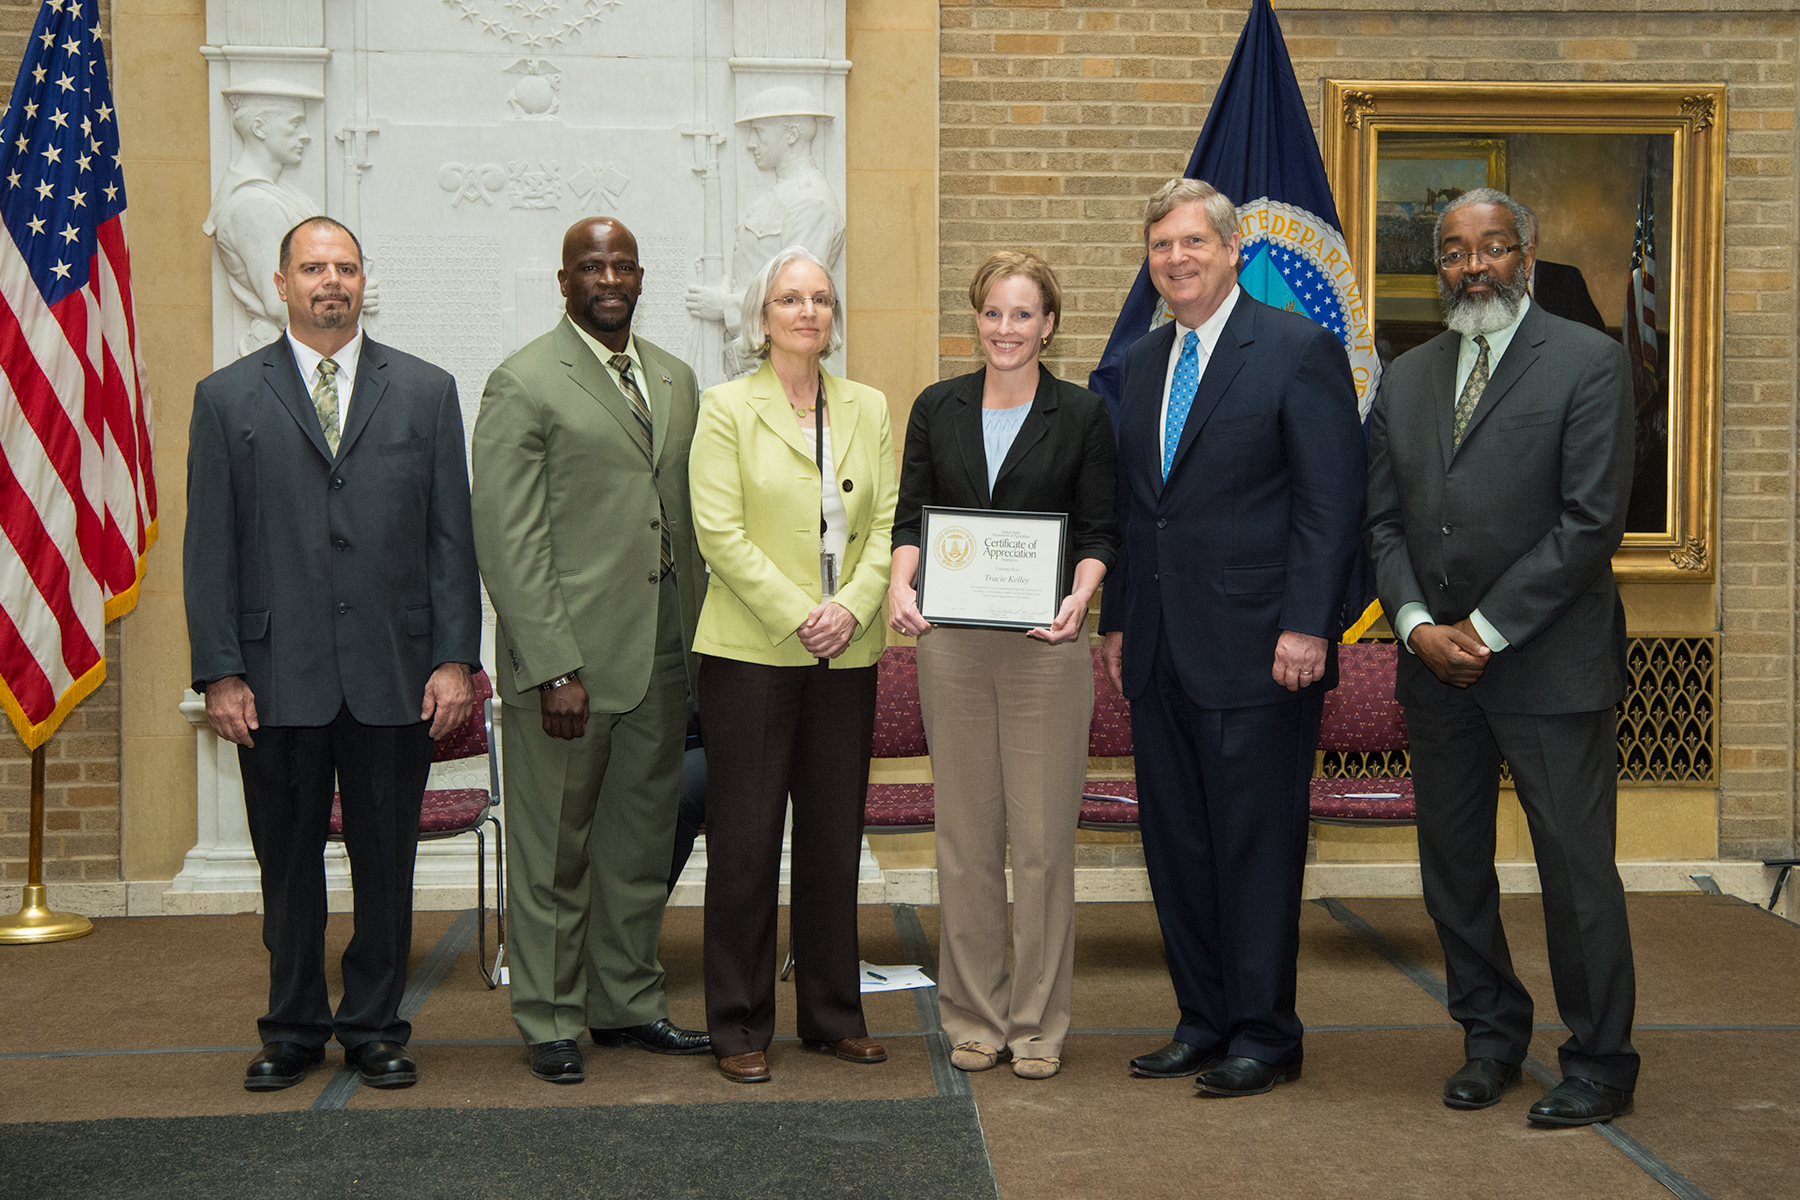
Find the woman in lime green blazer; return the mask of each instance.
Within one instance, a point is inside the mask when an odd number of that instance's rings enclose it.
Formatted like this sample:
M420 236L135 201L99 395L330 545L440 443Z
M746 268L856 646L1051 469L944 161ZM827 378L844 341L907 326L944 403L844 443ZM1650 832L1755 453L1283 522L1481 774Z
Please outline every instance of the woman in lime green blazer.
M888 587L896 476L887 404L881 392L823 373L819 361L841 343L842 307L824 265L799 246L775 255L746 291L741 336L764 360L754 375L709 389L703 396L688 467L696 538L711 575L693 647L700 656L699 699L707 759L707 873L704 952L708 1025L723 1074L737 1082L769 1079L765 1053L773 1037L778 876L785 812L792 797L791 939L796 966L797 1032L804 1045L856 1063L883 1062L886 1051L868 1038L860 998L856 912L857 871L874 715L877 662L887 642L882 615Z

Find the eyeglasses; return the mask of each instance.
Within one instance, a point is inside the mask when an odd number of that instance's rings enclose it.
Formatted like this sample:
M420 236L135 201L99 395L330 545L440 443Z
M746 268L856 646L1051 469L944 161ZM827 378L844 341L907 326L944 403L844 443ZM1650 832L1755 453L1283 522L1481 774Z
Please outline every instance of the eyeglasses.
M1489 263L1497 263L1521 248L1522 242L1509 245L1493 243L1470 252L1454 250L1443 253L1438 258L1438 264L1445 269L1457 269L1463 267L1472 260L1477 259Z
M771 299L768 303L785 311L793 311L805 305L817 310L830 310L833 306L833 299L828 293L811 296L803 296L796 294L785 294Z

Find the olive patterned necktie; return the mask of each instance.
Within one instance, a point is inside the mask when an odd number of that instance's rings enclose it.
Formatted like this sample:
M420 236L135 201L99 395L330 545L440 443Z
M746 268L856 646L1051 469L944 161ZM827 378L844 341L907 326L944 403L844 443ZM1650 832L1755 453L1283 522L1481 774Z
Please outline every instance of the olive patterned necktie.
M328 357L321 360L318 369L318 381L312 392L312 401L328 445L333 456L337 454L340 439L339 424L339 396L335 377L339 370L339 364L333 359Z
M641 447L649 460L654 462L652 417L646 401L632 376L632 360L626 354L613 354L608 361L618 374L622 390L631 405L641 436ZM661 513L659 500L659 518L661 573L666 576L673 568L672 548L666 515Z
M1479 350L1477 361L1463 389L1455 409L1453 432L1453 448L1459 448L1464 438L1469 421L1490 379L1489 345L1484 335L1478 335L1473 339Z

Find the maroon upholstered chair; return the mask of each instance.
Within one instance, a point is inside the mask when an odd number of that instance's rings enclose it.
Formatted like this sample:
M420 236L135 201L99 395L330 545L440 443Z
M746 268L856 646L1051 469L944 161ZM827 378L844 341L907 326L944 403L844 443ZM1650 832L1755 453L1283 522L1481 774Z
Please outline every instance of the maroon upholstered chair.
M476 703L467 719L444 738L433 743L433 763L481 757L488 759L488 787L482 788L427 789L423 797L419 835L420 841L437 840L472 831L477 836L478 930L478 955L477 964L490 989L497 987L504 953L504 847L500 821L495 814L501 803L499 766L493 739L493 688L484 669L473 676ZM496 951L491 968L488 964L485 948L485 844L484 827L488 823L493 825L496 848ZM327 839L342 841L341 797L334 796Z
M928 753L921 708L915 647L889 646L878 663L878 684L872 754L873 758L916 758ZM929 832L935 828L934 791L932 783L871 783L865 799L865 835Z
M1130 757L1134 754L1129 701L1114 691L1106 678L1099 647L1092 648L1095 703L1090 725L1089 757ZM1078 826L1083 829L1116 832L1138 831L1137 783L1132 779L1112 781L1089 780L1085 784Z
M1339 646L1339 686L1326 694L1319 740L1319 750L1355 753L1403 751L1409 747L1402 709L1393 696L1399 649L1396 643L1356 643ZM1310 819L1325 825L1409 825L1414 823L1414 786L1411 777L1314 778L1311 782Z

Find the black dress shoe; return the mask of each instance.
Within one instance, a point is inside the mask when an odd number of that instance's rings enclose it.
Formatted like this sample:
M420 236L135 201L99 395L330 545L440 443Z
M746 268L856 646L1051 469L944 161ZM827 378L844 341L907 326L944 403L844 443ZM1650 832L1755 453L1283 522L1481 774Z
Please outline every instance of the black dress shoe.
M666 1017L652 1023L617 1029L589 1029L596 1047L619 1048L635 1044L650 1052L669 1055L692 1055L711 1052L710 1034L702 1030L689 1030L675 1026Z
M1297 1060L1287 1064L1272 1064L1243 1056L1231 1056L1223 1059L1218 1066L1201 1074L1196 1084L1201 1095L1212 1097L1239 1097L1257 1095L1269 1092L1277 1085L1297 1081L1301 1075L1301 1063Z
M1131 1072L1136 1076L1150 1078L1176 1078L1189 1076L1215 1065L1222 1060L1223 1055L1217 1050L1173 1040L1165 1046L1153 1052L1135 1057L1130 1061Z
M1521 1075L1520 1066L1489 1058L1472 1058L1448 1078L1442 1091L1445 1106L1461 1110L1476 1110L1485 1109L1499 1103L1506 1088L1520 1081Z
M412 1086L418 1080L415 1060L403 1043L384 1041L374 1041L345 1049L346 1063L357 1069L364 1084L378 1088L400 1088Z
M309 1069L322 1063L324 1058L324 1047L308 1047L295 1042L279 1042L266 1043L252 1060L247 1069L244 1081L244 1089L254 1091L286 1089L302 1081Z
M538 1079L559 1084L575 1084L585 1081L585 1072L581 1052L573 1038L529 1045L529 1061L531 1073Z
M1618 1116L1629 1115L1634 1111L1633 1092L1610 1087L1581 1077L1566 1077L1528 1110L1528 1119L1535 1123L1558 1126L1582 1126L1607 1122Z

